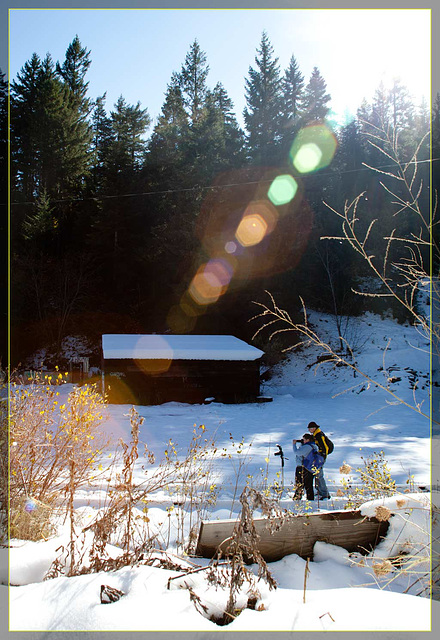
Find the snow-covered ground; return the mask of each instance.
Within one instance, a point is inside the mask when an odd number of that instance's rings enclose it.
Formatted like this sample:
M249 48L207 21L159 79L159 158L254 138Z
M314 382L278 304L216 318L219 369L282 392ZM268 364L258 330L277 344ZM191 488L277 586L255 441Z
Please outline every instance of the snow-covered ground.
M373 515L378 504L386 506L394 515L385 541L365 560L342 549L322 542L316 543L304 598L305 560L293 554L268 566L279 587L271 591L261 582L257 584L260 597L256 610L245 609L224 630L428 631L431 627L431 603L428 597L417 596L423 589L417 571L426 571L426 563L402 575L393 566L380 570L388 551L420 551L429 545L429 535L430 463L430 422L414 406L429 415L429 345L414 328L369 314L351 323L351 340L358 347L357 366L396 394L396 399L346 368L327 365L313 366L321 352L312 348L291 355L275 368L261 392L274 400L265 403L188 405L177 403L136 407L144 420L140 432L140 441L156 454L157 465L171 438L179 454L187 450L195 429L204 424L203 437L215 439L218 455L214 458L212 479L217 497L207 516L211 519L226 518L239 512L238 496L246 481L282 483L280 457L273 456L279 443L288 459L284 470L284 491L280 501L282 508L314 511L343 508L347 500L340 492L347 475L339 471L344 462L351 467L352 481L356 482L356 469L363 466L363 459L382 451L399 494L363 506L365 515ZM111 572L42 581L60 546L68 543L67 529L60 526L59 535L45 542L10 541L10 630L220 630L208 617L223 607L227 593L207 584L204 570L182 579L177 571L142 565ZM296 506L291 499L295 465L291 440L302 436L312 419L332 438L336 448L326 462L325 473L332 500ZM148 513L150 531L156 531L159 544L171 554L180 551L176 545L178 508L172 508L176 498L162 491L151 497ZM130 440L129 406L110 405L106 427L114 442ZM100 491L89 489L77 494L75 506L83 524L88 524L104 502ZM109 605L100 605L100 588L103 583L120 590L125 596ZM332 337L332 318L312 313L310 317L320 335ZM154 469L142 456L138 460L135 479L140 480ZM191 600L188 586L201 598L207 613ZM189 558L185 560L206 567L208 560ZM7 581L4 561L0 583ZM113 546L108 552L118 556L120 550ZM407 404L393 403L398 397Z

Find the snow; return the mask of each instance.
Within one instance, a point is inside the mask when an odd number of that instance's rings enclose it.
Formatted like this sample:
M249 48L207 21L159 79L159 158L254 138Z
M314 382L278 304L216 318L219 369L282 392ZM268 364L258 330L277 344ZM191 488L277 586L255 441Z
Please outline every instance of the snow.
M367 557L321 541L315 544L313 562L292 554L268 566L279 587L270 590L264 582L257 580L258 566L250 566L260 596L255 610L245 608L228 626L220 627L208 617L223 610L229 592L207 583L205 570L185 576L180 571L139 564L110 572L42 580L54 559L69 544L68 523L60 521L56 537L41 542L9 541L9 624L12 631L93 631L100 630L149 631L313 631L430 631L433 612L438 615L439 603L430 600L417 576L429 571L430 443L430 420L420 412L429 412L429 346L415 328L369 314L352 321L352 333L359 348L356 358L359 368L387 387L407 404L394 404L394 398L347 368L324 364L314 368L319 352L312 347L290 356L276 367L273 375L264 386L263 393L274 398L269 403L188 405L180 403L136 407L144 421L140 428L140 451L146 443L159 459L171 437L180 455L187 451L194 429L203 424L206 438L215 438L219 454L212 462L218 493L216 503L210 508L209 519L222 519L239 514L238 496L248 478L281 482L280 457L274 457L277 444L281 444L287 458L284 470L284 490L279 505L292 510L320 511L344 508L346 497L336 495L348 476L339 470L344 463L351 466L354 486L357 467L362 467L363 458L382 450L396 484L396 494L367 501L361 507L362 515L373 516L381 509L388 513L390 524L386 538ZM331 501L295 504L291 500L295 463L291 439L301 437L311 419L319 424L336 446L325 465L325 475L332 497ZM158 545L176 559L179 509L173 505L176 497L161 490L151 497L148 507L149 531L157 534ZM91 522L104 503L103 489L97 486L82 490L75 498L76 516L82 527ZM130 442L129 405L109 405L106 428L115 443L121 438ZM404 551L419 560L417 566L406 574L387 564L387 557ZM330 317L311 313L310 318L317 330L331 338L334 331ZM125 593L116 603L100 604L100 588L104 583ZM141 455L135 470L136 482L155 470ZM7 584L6 549L0 549L0 583ZM180 554L180 563L187 561L207 568L208 559L185 558ZM122 552L114 539L106 551L114 558ZM190 598L189 586L207 608L205 613ZM135 348L110 338L107 348ZM156 353L163 353L161 340L172 336L156 336ZM169 344L175 355L181 347L179 338ZM244 606L248 597L244 586L238 600ZM236 351L224 341L220 349ZM72 387L66 384L61 391L66 394ZM86 536L84 550L91 543ZM185 534L190 532L185 519Z
M105 359L154 359L195 360L255 360L264 355L262 351L231 335L161 335L153 334L149 335L127 334L104 334L102 338L103 354Z

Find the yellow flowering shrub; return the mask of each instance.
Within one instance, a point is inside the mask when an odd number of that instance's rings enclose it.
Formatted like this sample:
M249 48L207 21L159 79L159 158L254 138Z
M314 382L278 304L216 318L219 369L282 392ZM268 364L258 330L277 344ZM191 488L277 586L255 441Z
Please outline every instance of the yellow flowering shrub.
M92 475L103 449L108 443L102 428L105 412L105 400L93 385L76 386L67 394L60 394L65 377L60 373L55 380L50 376L38 377L27 385L11 384L9 408L9 466L11 523L16 522L17 510L23 511L23 504L27 505L26 511L32 515L32 505L43 505L50 506L61 505L65 500L67 487L76 489L88 481ZM19 534L15 530L10 534Z

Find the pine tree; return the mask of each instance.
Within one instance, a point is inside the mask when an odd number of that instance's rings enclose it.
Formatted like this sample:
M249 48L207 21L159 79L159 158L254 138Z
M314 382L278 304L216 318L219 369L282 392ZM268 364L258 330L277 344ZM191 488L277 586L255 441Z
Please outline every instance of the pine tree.
M304 76L300 71L297 61L292 54L290 61L289 66L286 70L282 81L283 101L283 114L285 121L289 128L294 129L298 122L302 112L304 97Z
M183 102L191 124L195 124L200 118L202 114L207 91L206 80L209 72L209 68L206 62L206 55L201 49L196 38L191 46L187 54L179 76L180 84L183 98Z
M23 223L23 235L25 240L31 242L33 251L43 250L47 248L46 244L52 240L54 230L56 230L57 224L56 216L54 218L54 207L51 206L50 199L45 189L43 189L37 199L35 205L27 215Z
M340 188L341 196L338 201L342 211L345 201L351 202L365 188L364 175L362 163L366 160L367 154L366 141L361 132L361 126L357 118L353 120L341 128L338 135L339 144L333 165L336 165L340 176Z
M224 136L224 150L223 167L229 167L240 166L245 162L244 147L244 134L242 130L239 126L235 115L233 111L233 104L228 95L226 90L221 83L217 83L212 93L212 98L215 108L219 111L221 119L221 124Z
M139 100L135 106L127 104L121 94L118 99L114 110L110 114L114 139L112 146L112 159L118 172L128 169L136 169L140 168L146 149L146 143L143 137L151 122L147 109L141 109Z
M11 85L11 134L12 170L13 174L12 187L16 186L26 200L35 196L38 183L38 133L39 127L37 110L39 105L40 82L42 71L42 63L37 54L33 54L30 60L26 62Z
M182 141L188 130L189 124L189 118L185 110L179 74L173 72L170 83L168 85L162 110L148 144L147 166L150 174L152 173L157 187L161 188L165 186L168 181L175 181L180 174L182 161Z
M66 105L63 136L67 142L66 149L65 167L68 178L67 182L69 189L77 194L81 193L84 183L84 177L89 173L91 166L90 146L92 139L92 128L88 121L92 108L92 101L87 97L88 83L84 79L91 64L89 51L81 45L79 38L77 35L67 49L64 62L61 66L59 61L56 65L56 73L64 83Z
M414 120L414 109L412 100L407 89L400 81L396 79L389 93L390 115L390 123L394 132L396 132L413 126Z
M282 143L283 155L287 157L295 137L301 126L302 122L301 117L303 108L304 94L304 77L300 71L298 64L294 56L292 55L287 69L282 80L282 122L283 126Z
M36 54L26 63L12 84L11 117L13 170L19 192L28 200L36 197L41 190L45 188L52 197L63 198L69 196L78 196L84 184L84 178L89 170L90 158L89 151L91 139L91 130L87 122L88 102L85 96L86 86L84 82L84 75L88 67L87 61L72 62L72 52L68 50L65 66L55 66L49 53L42 62Z
M305 89L304 95L303 120L304 124L317 121L321 122L325 120L330 110L328 104L332 98L327 92L326 82L321 75L318 68L314 67L312 71L310 79Z
M430 122L429 107L425 98L423 97L416 111L414 118L415 127L416 131L416 137L420 139L424 135L429 131L430 126Z
M95 100L92 116L92 129L93 135L91 148L93 153L92 184L91 188L95 193L105 188L105 181L110 161L111 148L114 141L114 131L113 133L111 118L107 116L105 105L106 93Z
M87 98L88 82L85 82L85 76L91 64L90 53L86 48L82 46L77 35L68 47L66 51L65 60L61 66L58 61L56 65L57 74L61 77L70 90L69 96L71 100L76 100L80 109L85 115L89 112L91 101Z
M390 96L382 81L374 93L370 119L368 121L376 127L385 131L387 130L390 124L391 115L390 108Z
M246 106L243 113L246 129L248 133L247 138L248 152L254 164L269 164L279 161L279 145L282 135L282 103L281 82L278 58L274 58L274 51L266 32L263 32L261 41L255 58L256 68L249 67L249 76L246 80Z

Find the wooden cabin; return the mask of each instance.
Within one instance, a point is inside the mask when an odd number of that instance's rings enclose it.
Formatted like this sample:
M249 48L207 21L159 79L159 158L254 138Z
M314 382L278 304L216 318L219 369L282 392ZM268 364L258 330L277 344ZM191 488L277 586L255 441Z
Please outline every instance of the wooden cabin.
M260 394L260 360L264 352L231 335L172 335L104 334L102 338L102 359L103 387L111 403L136 404L159 404L170 401L190 403L202 403L209 398L222 402L238 402L255 401Z

